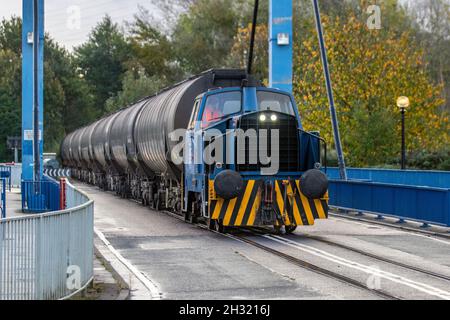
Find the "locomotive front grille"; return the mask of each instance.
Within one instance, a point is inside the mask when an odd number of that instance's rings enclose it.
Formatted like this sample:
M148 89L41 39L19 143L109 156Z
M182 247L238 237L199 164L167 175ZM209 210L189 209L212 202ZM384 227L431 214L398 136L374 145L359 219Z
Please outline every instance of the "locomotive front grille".
M299 141L297 125L297 121L295 117L285 114L269 112L262 113L255 113L243 116L240 120L238 128L245 132L250 129L254 129L257 134L257 143L252 143L251 139L246 138L244 143L236 143L236 167L238 172L258 171L262 168L269 168L271 164L264 165L260 161L260 151L271 158L273 146L271 145L272 134L271 130L277 129L279 133L278 145L279 147L279 172L295 172L299 171ZM260 146L260 129L267 129L267 137L265 143L268 150L259 150ZM250 152L257 155L257 163L251 163L250 158ZM238 163L239 155L245 155L245 163ZM266 121L261 121L260 117L263 113L266 117ZM274 122L270 118L274 113L277 117Z

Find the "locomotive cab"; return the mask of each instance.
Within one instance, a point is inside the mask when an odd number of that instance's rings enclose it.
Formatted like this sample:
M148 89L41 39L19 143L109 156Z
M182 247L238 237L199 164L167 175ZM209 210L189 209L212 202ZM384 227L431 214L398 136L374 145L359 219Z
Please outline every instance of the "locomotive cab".
M185 138L183 179L184 199L183 207L186 217L194 218L199 216L206 219L212 227L220 231L225 227L254 227L273 226L278 229L285 225L286 232L292 232L298 225L313 225L315 219L326 219L328 214L327 195L328 181L321 169L321 147L326 147L324 140L316 133L310 133L303 130L300 117L293 96L280 90L261 87L247 87L243 86L212 90L197 96Z

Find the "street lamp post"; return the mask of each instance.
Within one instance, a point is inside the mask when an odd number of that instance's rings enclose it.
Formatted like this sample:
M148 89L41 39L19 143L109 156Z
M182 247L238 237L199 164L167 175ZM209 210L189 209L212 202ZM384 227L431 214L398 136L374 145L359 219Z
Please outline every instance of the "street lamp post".
M401 134L402 138L401 145L401 168L403 171L406 167L406 154L405 133L405 113L410 104L408 97L404 96L402 96L397 99L397 105L400 109L401 113Z

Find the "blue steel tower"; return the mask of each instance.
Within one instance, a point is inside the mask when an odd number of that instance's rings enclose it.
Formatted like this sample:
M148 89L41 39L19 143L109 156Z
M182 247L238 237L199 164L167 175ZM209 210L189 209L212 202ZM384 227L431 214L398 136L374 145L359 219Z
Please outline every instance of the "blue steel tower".
M22 179L30 181L35 180L40 181L42 177L43 145L43 77L44 21L44 0L23 0L23 17L22 40Z
M293 4L292 0L270 0L269 9L269 87L277 88L292 93L293 69Z

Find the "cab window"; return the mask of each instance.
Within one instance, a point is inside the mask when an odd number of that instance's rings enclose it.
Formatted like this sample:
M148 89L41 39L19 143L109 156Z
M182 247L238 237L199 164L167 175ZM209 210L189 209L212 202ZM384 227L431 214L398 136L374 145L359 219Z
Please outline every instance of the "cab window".
M194 104L194 106L190 121L189 120L189 125L188 129L194 129L195 125L195 119L197 119L199 110L200 103L201 99L197 99Z
M237 113L241 111L242 100L241 91L233 91L231 92L227 92L215 94L208 96L205 105L202 117L202 127L204 128L209 126L233 114Z
M295 115L291 99L289 95L278 93L266 91L257 91L258 109L260 111L273 111L288 114L293 116Z

